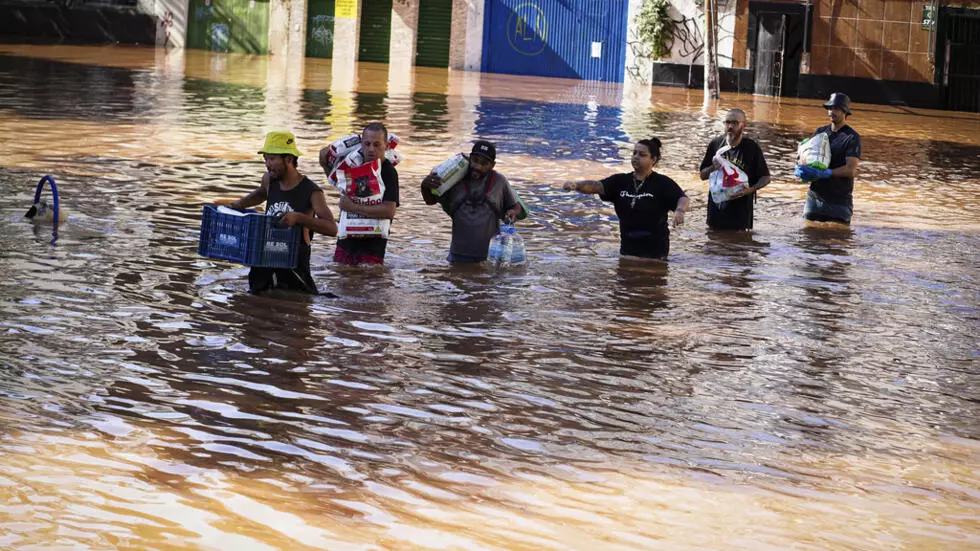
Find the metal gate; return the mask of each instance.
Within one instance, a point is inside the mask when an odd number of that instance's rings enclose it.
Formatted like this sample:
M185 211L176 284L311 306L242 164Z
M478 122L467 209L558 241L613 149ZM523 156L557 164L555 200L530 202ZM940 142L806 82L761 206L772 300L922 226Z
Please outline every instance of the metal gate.
M570 78L614 82L623 82L625 69L627 13L628 0L487 0L485 6L482 72Z
M443 68L448 67L449 59L450 38L452 19L452 0L421 0L419 8L415 66L439 67Z
M944 95L944 107L950 110L980 112L980 10L973 10L962 8L942 8L939 20L936 47L936 67Z
M335 0L309 0L308 6L306 46L306 57L332 58L335 12Z
M269 5L268 0L224 0L220 2L212 0L190 0L188 17L187 48L253 54L268 54Z
M359 33L358 61L388 63L390 58L391 21L393 4L392 0L364 0L361 10L361 19Z
M785 50L787 15L776 13L760 13L758 17L758 30L755 63L754 93L769 96L780 96L782 91L782 81Z

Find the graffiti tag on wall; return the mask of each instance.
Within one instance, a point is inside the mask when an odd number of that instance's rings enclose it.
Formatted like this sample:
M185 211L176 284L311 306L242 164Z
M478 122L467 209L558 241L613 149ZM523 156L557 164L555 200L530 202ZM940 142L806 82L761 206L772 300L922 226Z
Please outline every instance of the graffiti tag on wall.
M547 45L547 22L544 12L535 3L525 3L517 6L508 20L507 27L507 34L510 44L515 51L524 55L533 56L540 54Z

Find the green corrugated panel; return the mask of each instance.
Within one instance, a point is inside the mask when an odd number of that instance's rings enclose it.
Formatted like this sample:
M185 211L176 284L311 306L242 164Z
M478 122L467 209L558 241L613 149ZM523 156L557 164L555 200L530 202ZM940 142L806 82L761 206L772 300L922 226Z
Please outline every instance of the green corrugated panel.
M216 51L255 54L268 54L269 0L190 0L189 5L187 43L188 48Z
M308 6L306 48L306 57L332 58L334 28L335 0L309 0Z
M430 67L448 67L452 18L452 0L421 0L417 33L417 47L415 65Z
M358 61L388 63L391 33L392 0L363 0L361 11L361 20L359 34L359 48Z

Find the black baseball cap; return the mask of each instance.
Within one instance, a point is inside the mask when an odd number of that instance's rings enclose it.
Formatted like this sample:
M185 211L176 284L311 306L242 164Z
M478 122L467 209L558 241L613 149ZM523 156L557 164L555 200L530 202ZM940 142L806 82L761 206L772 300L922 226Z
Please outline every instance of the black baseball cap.
M486 140L478 140L474 143L471 154L481 155L491 161L495 161L496 153L495 145L491 142Z

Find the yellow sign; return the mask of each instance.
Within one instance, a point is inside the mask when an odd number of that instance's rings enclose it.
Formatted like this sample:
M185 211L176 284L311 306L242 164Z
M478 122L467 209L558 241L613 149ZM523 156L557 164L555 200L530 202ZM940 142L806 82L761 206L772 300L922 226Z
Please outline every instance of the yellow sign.
M357 0L336 0L335 5L335 18L340 19L356 19L358 15L358 4Z

